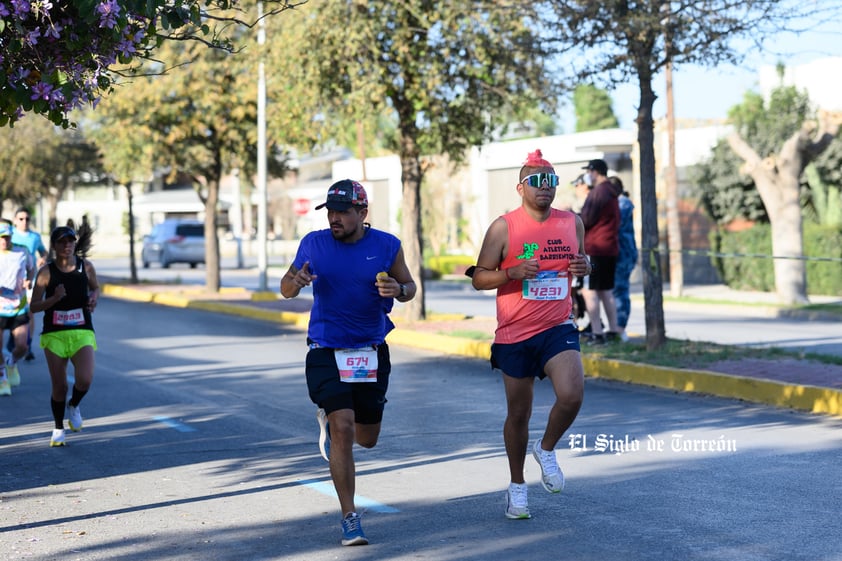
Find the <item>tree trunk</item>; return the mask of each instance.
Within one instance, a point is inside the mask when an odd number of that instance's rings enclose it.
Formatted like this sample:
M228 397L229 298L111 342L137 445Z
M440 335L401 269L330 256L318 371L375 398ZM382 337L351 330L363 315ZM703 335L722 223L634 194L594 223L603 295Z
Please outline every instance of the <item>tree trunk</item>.
M411 321L418 321L426 318L423 266L423 231L421 221L421 183L423 174L421 169L419 152L413 136L403 133L400 140L400 157L402 169L402 218L401 223L402 245L407 265L417 287L416 297L405 304L405 318Z
M803 254L803 236L801 208L798 199L798 187L796 178L796 185L794 189L790 188L789 192L795 191L795 201L781 206L776 218L772 221L770 216L772 243L772 252L775 257L783 257L774 259L775 284L778 297L781 302L786 305L804 304L808 303L806 280L806 264L801 258ZM786 191L785 187L780 191Z
M651 76L645 69L638 72L640 89L640 104L636 121L638 127L639 167L641 194L642 239L641 266L643 281L645 307L646 345L648 350L655 350L663 346L666 341L663 307L663 287L662 264L658 226L658 205L657 201L652 110L656 97L652 89Z
M219 180L220 174L213 178L208 178L207 185L207 195L205 201L205 216L204 225L206 249L205 247L206 288L207 292L219 292L221 284L220 273L220 252L219 248L217 211L219 204Z
M808 303L806 281L806 266L803 260L803 237L799 179L803 169L803 156L799 154L797 143L791 140L785 143L776 158L767 158L752 168L751 174L769 216L771 228L773 264L774 268L776 292L781 303L787 305Z
M130 262L130 282L136 285L139 281L137 271L135 244L135 225L133 213L133 192L131 182L128 182L124 185L127 191L128 211L128 228L129 240Z

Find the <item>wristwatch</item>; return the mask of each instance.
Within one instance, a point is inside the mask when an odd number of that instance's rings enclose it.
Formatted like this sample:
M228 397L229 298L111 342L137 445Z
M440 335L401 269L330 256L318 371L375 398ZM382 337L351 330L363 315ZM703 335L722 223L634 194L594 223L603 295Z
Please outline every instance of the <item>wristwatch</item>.
M406 297L407 293L405 284L401 283L400 285L399 283L400 293L400 297Z

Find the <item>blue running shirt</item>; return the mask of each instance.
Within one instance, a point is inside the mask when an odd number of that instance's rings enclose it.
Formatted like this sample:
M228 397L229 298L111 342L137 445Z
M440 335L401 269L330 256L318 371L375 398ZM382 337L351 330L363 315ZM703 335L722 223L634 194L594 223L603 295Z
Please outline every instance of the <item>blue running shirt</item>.
M329 348L356 348L383 343L386 335L395 327L387 315L393 308L393 298L381 298L376 287L376 276L378 272L390 270L400 248L400 240L391 234L368 227L364 236L354 244L335 240L329 229L310 232L301 240L293 265L300 270L307 261L311 274L317 276L312 283L314 301L309 320L308 337L318 345Z

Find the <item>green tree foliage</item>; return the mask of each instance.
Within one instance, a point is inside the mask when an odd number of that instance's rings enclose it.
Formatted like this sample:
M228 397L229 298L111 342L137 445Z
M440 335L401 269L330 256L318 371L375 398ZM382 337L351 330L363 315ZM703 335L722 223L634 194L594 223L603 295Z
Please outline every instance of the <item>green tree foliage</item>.
M736 155L725 140L720 140L715 146L709 158L690 169L689 176L693 192L708 216L718 225L726 225L738 219L744 219L761 222L768 222L768 218L762 201L752 179L738 172L742 162Z
M147 178L154 170L165 169L188 174L193 178L196 190L205 207L206 265L206 289L218 292L220 284L218 228L219 182L223 173L237 167L254 168L256 139L256 86L253 61L245 56L207 47L195 42L172 42L163 44L158 53L162 68L174 68L162 74L135 78L117 85L120 90L103 102L95 115L100 128L97 138L104 139L103 150L109 152L106 162L126 182L139 171L137 163L150 164L153 168L145 170ZM251 36L247 28L241 28L241 38Z
M830 226L842 226L842 140L837 136L826 150L814 162L807 166L805 175L808 183L808 194L805 211L805 216L818 224Z
M808 95L794 87L782 85L771 91L768 101L753 93L746 94L745 101L728 112L736 130L727 139L731 148L743 162L739 170L752 179L764 204L770 222L772 253L776 258L774 264L776 291L783 304L807 303L806 270L803 255L802 175L809 164L827 149L842 124L842 115L820 112L814 115Z
M101 113L95 120L91 114L85 120L96 124L89 128L92 140L99 146L103 146L102 155L103 166L115 182L125 188L127 193L128 209L124 220L126 230L129 236L129 254L130 279L133 284L139 282L136 261L136 227L134 213L134 184L138 182L142 183L150 177L154 169L155 145L147 143L147 137L141 134L132 134L133 128L126 129L114 124L118 120Z
M43 164L59 146L59 136L55 133L53 124L46 120L29 120L21 123L16 128L0 128L0 199L11 199L17 204L27 203L30 196L37 196L41 185L48 179L44 174L45 168Z
M761 222L768 222L768 216L759 193L752 178L738 172L743 162L724 139L715 146L709 158L691 170L690 179L695 193L710 218L723 225L740 218ZM811 104L806 93L788 86L772 90L768 105L755 91L746 93L742 103L732 108L729 113L736 125L757 149L758 154L774 154L789 136L798 131L805 120L811 116ZM805 169L807 182L801 194L805 217L820 224L832 225L842 223L842 202L839 198L842 181L842 142L837 138Z
M340 0L330 2L310 3L296 11L301 17L285 19L281 37L270 47L271 69L287 83L287 90L273 94L273 103L279 103L282 114L274 113L274 125L285 129L289 136L319 144L331 135L325 132L349 122L371 123L381 115L388 114L395 120L397 148L402 167L402 239L407 262L419 286L419 294L406 307L410 319L424 318L420 192L425 169L422 159L425 155L446 154L454 163L463 159L471 146L482 144L518 108L532 107L556 97L553 73L545 71L546 58L539 50L536 8L528 3L518 4L516 10L507 2L494 1L458 2L435 2L431 0L383 0L375 2Z
M46 224L51 228L56 225L56 206L63 195L69 188L102 181L104 174L98 149L85 135L82 129L61 129L45 119L29 119L21 122L16 126L0 128L0 199L11 199L16 206L34 207L36 202L42 198L47 204Z
M805 4L792 0L769 2L765 0L748 0L692 1L679 4L655 0L628 2L559 1L549 3L551 8L542 13L547 23L542 27L553 40L562 60L561 70L572 83L593 83L598 86L637 81L640 94L637 118L640 172L642 233L642 253L647 347L652 351L665 343L663 308L663 278L659 253L658 213L652 108L655 100L653 81L668 62L677 67L686 62L710 66L740 61L742 51L737 49L733 40L743 38L760 41L767 32L781 28L788 18L809 12L839 9L829 2L825 8L817 4Z
M576 118L576 132L582 132L594 130L599 130L618 127L619 123L613 111L611 97L606 91L591 84L583 84L576 87L573 94L573 102Z
M743 102L730 109L728 115L730 121L742 138L746 140L761 157L767 157L776 153L784 142L800 129L804 122L813 112L808 94L792 86L781 85L771 91L768 102L758 93L750 91L745 94Z

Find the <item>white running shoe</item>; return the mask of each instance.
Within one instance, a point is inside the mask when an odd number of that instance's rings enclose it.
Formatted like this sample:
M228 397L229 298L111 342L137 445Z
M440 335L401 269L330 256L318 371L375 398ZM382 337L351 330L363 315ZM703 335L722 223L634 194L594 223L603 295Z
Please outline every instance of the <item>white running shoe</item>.
M53 429L52 435L50 441L50 447L56 447L65 446L65 433L64 429Z
M507 507L505 515L508 519L530 519L531 515L528 508L528 486L524 483L522 484L510 483L507 493Z
M533 448L533 456L539 464L541 468L542 476L541 480L544 488L551 493L558 493L562 491L564 487L564 477L562 472L556 461L555 451L546 451L541 448L541 440L537 439Z
M7 377L3 375L0 379L0 396L12 396L11 386Z
M70 430L74 432L78 432L82 430L83 426L83 421L80 410L78 406L75 407L68 405L66 411L66 415L68 423Z
M11 387L15 387L20 385L21 381L19 369L16 363L12 362L7 362L5 366L8 381Z

